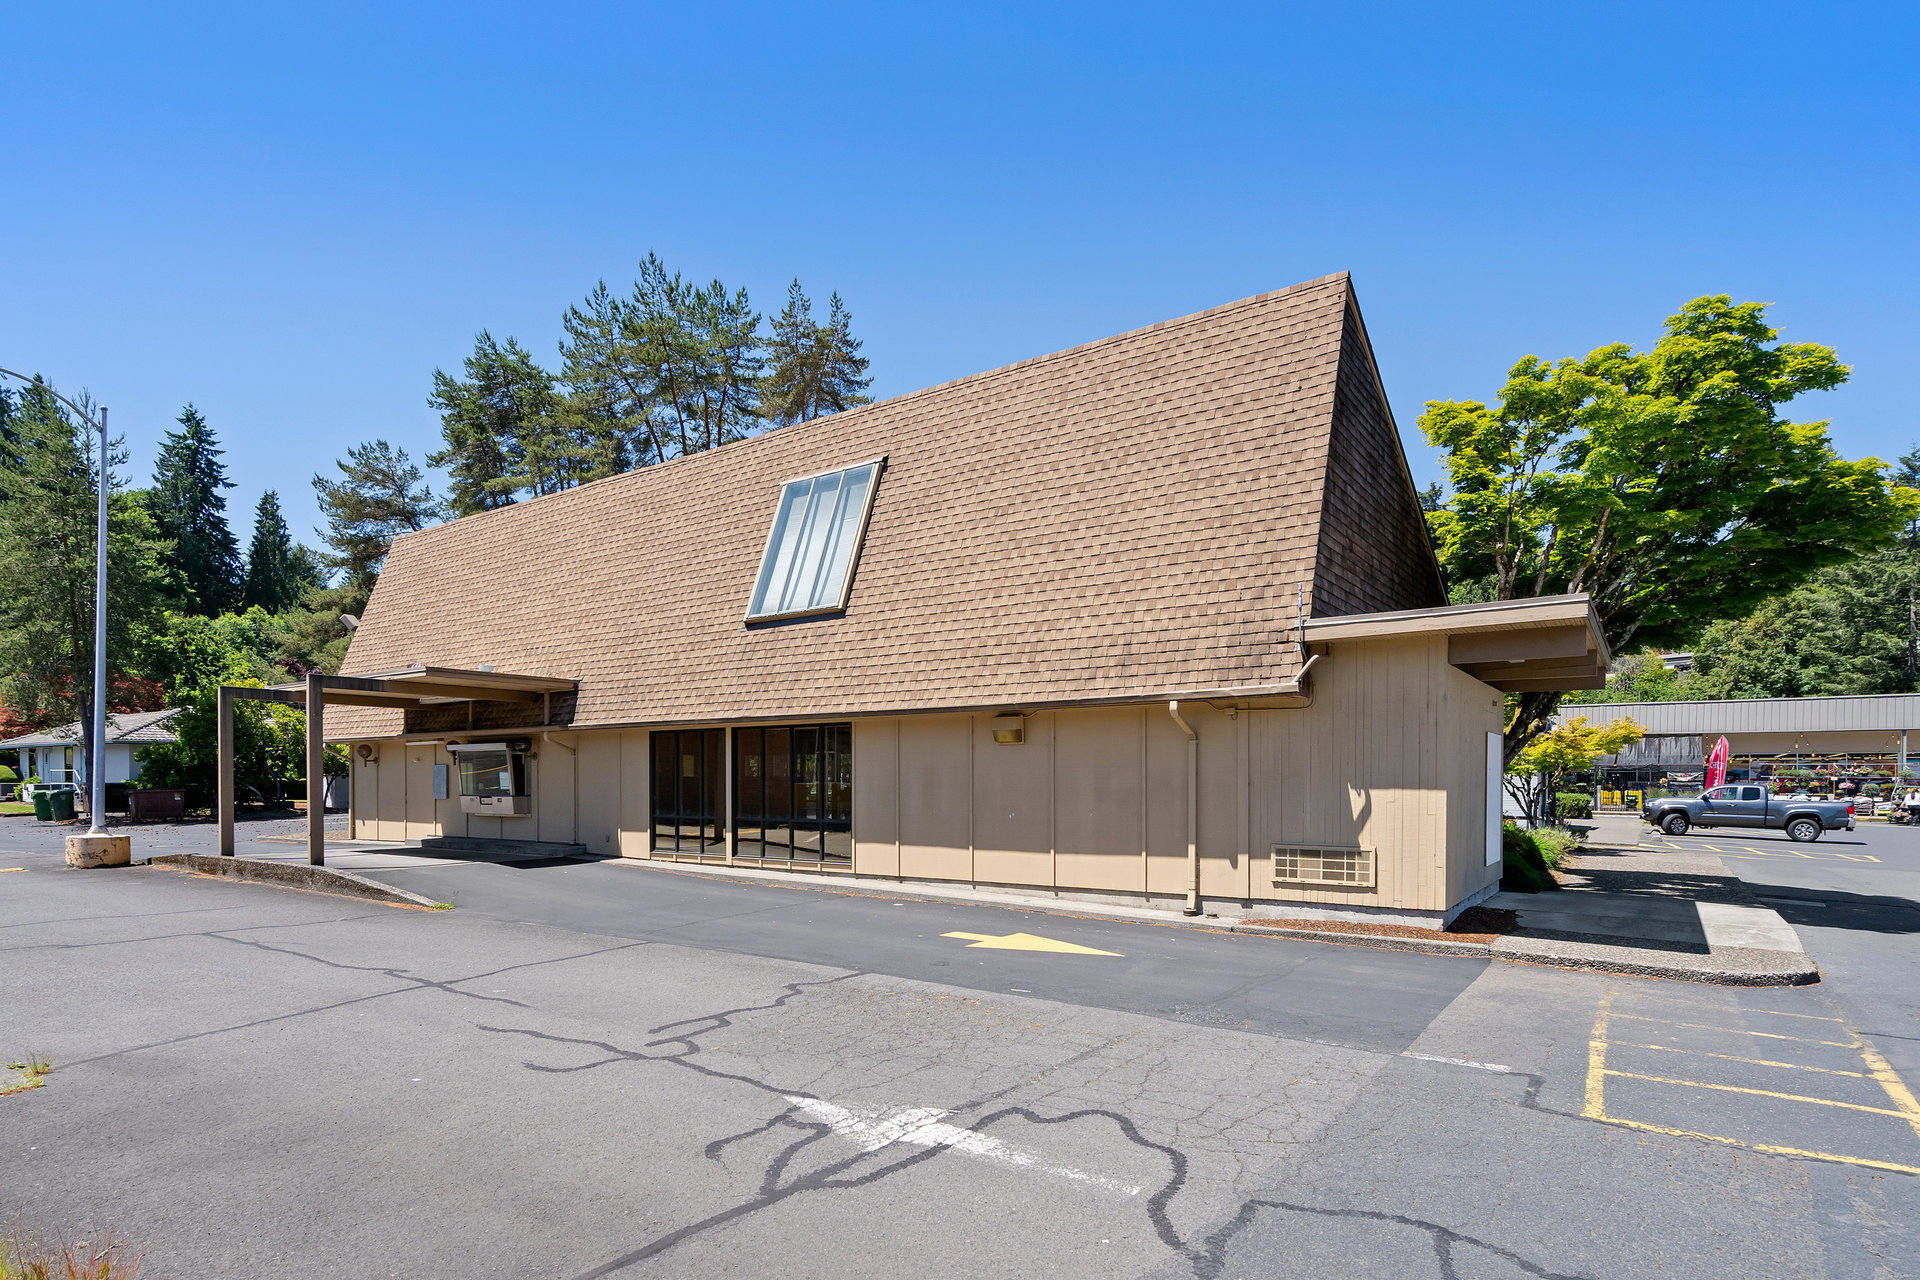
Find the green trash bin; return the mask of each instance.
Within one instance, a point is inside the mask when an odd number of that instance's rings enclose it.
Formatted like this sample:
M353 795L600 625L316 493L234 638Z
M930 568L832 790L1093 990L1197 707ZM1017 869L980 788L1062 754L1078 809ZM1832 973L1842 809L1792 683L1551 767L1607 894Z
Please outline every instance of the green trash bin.
M62 822L72 820L75 815L75 801L74 792L67 790L52 791L49 796L50 820Z
M41 821L52 821L51 804L51 792L39 789L34 789L31 798L36 818Z

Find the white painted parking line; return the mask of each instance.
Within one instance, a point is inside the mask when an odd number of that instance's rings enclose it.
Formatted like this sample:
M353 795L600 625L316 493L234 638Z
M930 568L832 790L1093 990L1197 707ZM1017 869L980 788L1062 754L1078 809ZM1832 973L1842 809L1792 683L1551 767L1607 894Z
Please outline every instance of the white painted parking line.
M815 1098L790 1096L786 1099L807 1116L826 1123L835 1133L859 1145L863 1151L873 1152L895 1143L932 1147L937 1146L1070 1180L1089 1184L1132 1197L1144 1189L1071 1167L1048 1164L1040 1155L1017 1148L989 1135L943 1122L951 1112L932 1108L911 1108L864 1114Z

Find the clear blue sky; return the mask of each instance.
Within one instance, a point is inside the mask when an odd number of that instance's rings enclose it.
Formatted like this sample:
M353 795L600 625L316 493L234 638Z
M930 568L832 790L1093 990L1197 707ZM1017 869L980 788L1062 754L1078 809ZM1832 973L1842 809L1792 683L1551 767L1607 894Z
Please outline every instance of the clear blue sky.
M1425 399L1489 396L1517 356L1580 354L1606 341L1652 342L1664 315L1705 292L1769 301L1786 337L1831 343L1856 370L1850 386L1795 406L1798 416L1830 418L1842 453L1894 457L1918 439L1920 18L1911 7L1784 4L1077 6L111 5L68 2L9 10L0 112L10 182L0 209L0 365L36 370L110 404L144 484L160 436L188 400L202 408L228 447L231 515L243 540L260 491L278 488L297 536L313 541L311 477L358 441L384 436L421 458L438 440L427 397L434 368L456 368L483 326L552 360L562 310L602 278L621 289L650 249L687 274L747 286L765 311L796 273L819 300L836 288L850 304L882 395L891 395L1342 269L1352 270L1417 477L1439 475L1413 424Z

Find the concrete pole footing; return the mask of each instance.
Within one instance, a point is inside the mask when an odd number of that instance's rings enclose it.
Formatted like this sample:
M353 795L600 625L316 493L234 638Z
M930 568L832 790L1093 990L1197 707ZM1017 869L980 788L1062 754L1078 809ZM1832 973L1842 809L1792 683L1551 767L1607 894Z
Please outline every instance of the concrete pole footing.
M131 858L131 844L130 835L69 835L65 842L65 861L71 867L86 869L108 866L129 865Z

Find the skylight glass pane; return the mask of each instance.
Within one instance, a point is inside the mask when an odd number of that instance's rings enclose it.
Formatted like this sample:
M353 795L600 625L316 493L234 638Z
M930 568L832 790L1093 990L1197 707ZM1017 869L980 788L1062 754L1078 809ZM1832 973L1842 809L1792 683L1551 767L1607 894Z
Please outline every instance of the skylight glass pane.
M837 608L843 598L878 468L871 463L788 483L784 488L749 611L750 619Z
M837 605L841 597L865 506L866 492L874 469L869 465L847 471L822 561L822 568L807 608L825 608Z
M786 485L777 511L773 531L749 613L754 616L780 612L778 606L769 602L769 594L777 599L790 575L804 519L795 519L796 513L802 517L812 485L812 480L801 480Z

